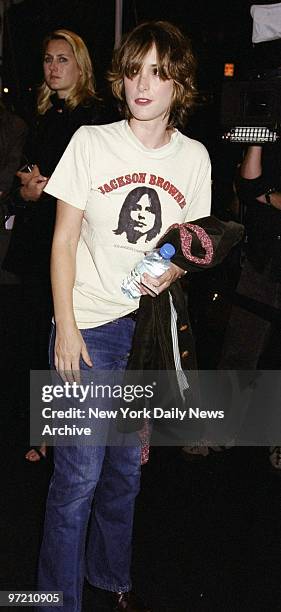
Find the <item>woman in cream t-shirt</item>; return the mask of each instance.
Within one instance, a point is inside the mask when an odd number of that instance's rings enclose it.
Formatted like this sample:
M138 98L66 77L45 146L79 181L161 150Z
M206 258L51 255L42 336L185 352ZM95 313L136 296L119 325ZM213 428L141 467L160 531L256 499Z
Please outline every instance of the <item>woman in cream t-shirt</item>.
M210 214L211 185L209 156L203 145L184 136L175 126L181 126L194 99L194 61L189 42L174 25L166 22L153 22L139 25L127 36L114 57L110 78L113 91L125 113L125 120L109 125L80 128L71 141L49 182L46 191L58 199L57 216L52 255L52 280L55 314L54 365L65 381L76 381L79 371L124 370L131 347L138 300L132 300L121 292L121 282L145 253L155 247L160 237L170 225L206 216ZM121 446L117 437L113 446L96 444L55 447L55 467L48 498L43 542L40 555L39 586L40 590L62 590L64 594L64 611L80 612L84 574L95 588L108 592L113 610L126 610L130 612L149 612L149 608L132 594L130 574L131 542L135 498L139 490L140 464L140 446ZM167 289L184 271L172 263L169 270L160 277L147 279L159 293ZM148 289L141 287L142 294L150 293Z

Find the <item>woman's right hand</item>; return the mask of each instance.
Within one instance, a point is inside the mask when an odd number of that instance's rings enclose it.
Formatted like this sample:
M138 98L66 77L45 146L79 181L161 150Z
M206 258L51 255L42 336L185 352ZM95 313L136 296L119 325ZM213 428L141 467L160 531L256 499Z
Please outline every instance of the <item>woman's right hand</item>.
M73 381L80 383L80 356L89 367L93 367L87 348L80 331L75 325L68 326L56 324L56 336L54 354L54 363L57 371L63 380L72 383Z
M18 171L16 174L21 181L21 185L20 192L22 198L26 201L37 201L41 196L44 188L47 184L49 179L41 174L38 166L34 165L30 173Z

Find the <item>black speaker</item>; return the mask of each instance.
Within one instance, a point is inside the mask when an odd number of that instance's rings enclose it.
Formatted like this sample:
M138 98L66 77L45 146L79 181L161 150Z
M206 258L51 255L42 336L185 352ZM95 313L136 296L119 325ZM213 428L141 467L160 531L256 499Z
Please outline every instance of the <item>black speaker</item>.
M275 70L273 78L271 72L269 78L264 78L268 75L262 75L258 78L241 81L225 81L222 88L221 115L222 139L227 142L254 144L263 144L276 142L281 137L281 74L276 76Z

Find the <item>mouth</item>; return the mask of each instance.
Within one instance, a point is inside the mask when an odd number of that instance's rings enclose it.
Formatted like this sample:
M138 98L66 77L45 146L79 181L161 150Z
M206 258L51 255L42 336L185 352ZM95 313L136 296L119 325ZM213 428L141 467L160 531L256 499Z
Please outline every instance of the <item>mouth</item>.
M134 225L136 226L134 227L137 227L142 228L146 226L146 223L138 221L136 221Z
M137 105L144 106L149 105L152 101L152 100L145 98L138 98L134 100Z

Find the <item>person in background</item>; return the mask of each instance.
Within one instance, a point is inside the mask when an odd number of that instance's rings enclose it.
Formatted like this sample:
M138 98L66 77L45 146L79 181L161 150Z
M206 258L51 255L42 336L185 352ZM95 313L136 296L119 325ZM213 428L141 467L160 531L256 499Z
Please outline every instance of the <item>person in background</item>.
M6 196L9 192L13 183L15 174L21 165L22 159L22 155L28 129L26 123L19 117L15 114L7 110L1 98L0 100L0 205L5 203ZM3 208L3 219L4 217L4 206Z
M190 43L176 27L168 22L157 21L141 24L128 34L115 54L109 78L115 95L126 118L110 125L81 127L72 139L44 191L58 198L51 270L55 317L54 366L63 379L75 380L79 371L90 372L92 368L124 371L131 348L139 299L131 299L120 291L122 281L147 252L155 248L160 238L171 225L208 216L211 202L211 176L209 155L202 144L183 135L176 127L182 127L194 102L195 92L195 62ZM107 445L55 446L54 455L55 467L48 494L43 540L40 554L38 589L47 591L62 590L64 595L63 612L81 612L84 575L97 593L107 593L112 611L148 612L149 608L132 593L130 571L131 545L135 498L139 490L141 449L139 444L123 446L119 444ZM152 185L159 198L162 224L139 247L134 237L116 230L122 207L129 194L135 190L137 184ZM185 273L178 265L171 264L170 269L157 279L146 274L142 279L155 287L155 293L161 294ZM150 294L149 290L142 286L142 294ZM46 610L61 610L55 606Z
M240 168L240 177L237 182L238 195L246 206L245 224L247 236L246 247L246 255L236 292L255 302L255 313L238 306L233 306L224 341L219 368L232 370L280 369L280 344L274 347L275 339L279 337L277 313L281 314L281 152L281 143L249 146ZM281 446L272 446L270 450L270 460L273 467L281 470Z
M4 268L19 275L22 282L22 311L21 364L23 380L23 396L28 404L29 369L47 369L49 365L48 346L53 308L50 280L50 256L56 209L56 199L42 192L72 136L81 125L102 123L103 108L96 95L92 63L86 46L82 38L75 33L65 29L58 29L47 36L43 43L43 63L44 79L38 91L37 104L37 119L32 126L26 153L27 158L33 166L30 172L17 172L22 187L11 196L16 203L16 218L9 249L4 262ZM46 446L30 449L26 456L29 461L37 461L46 456Z
M2 99L0 99L0 175L0 196L7 194L10 190L13 182L15 173L19 168L21 164L23 150L28 130L27 126L23 120L15 114L6 109Z

